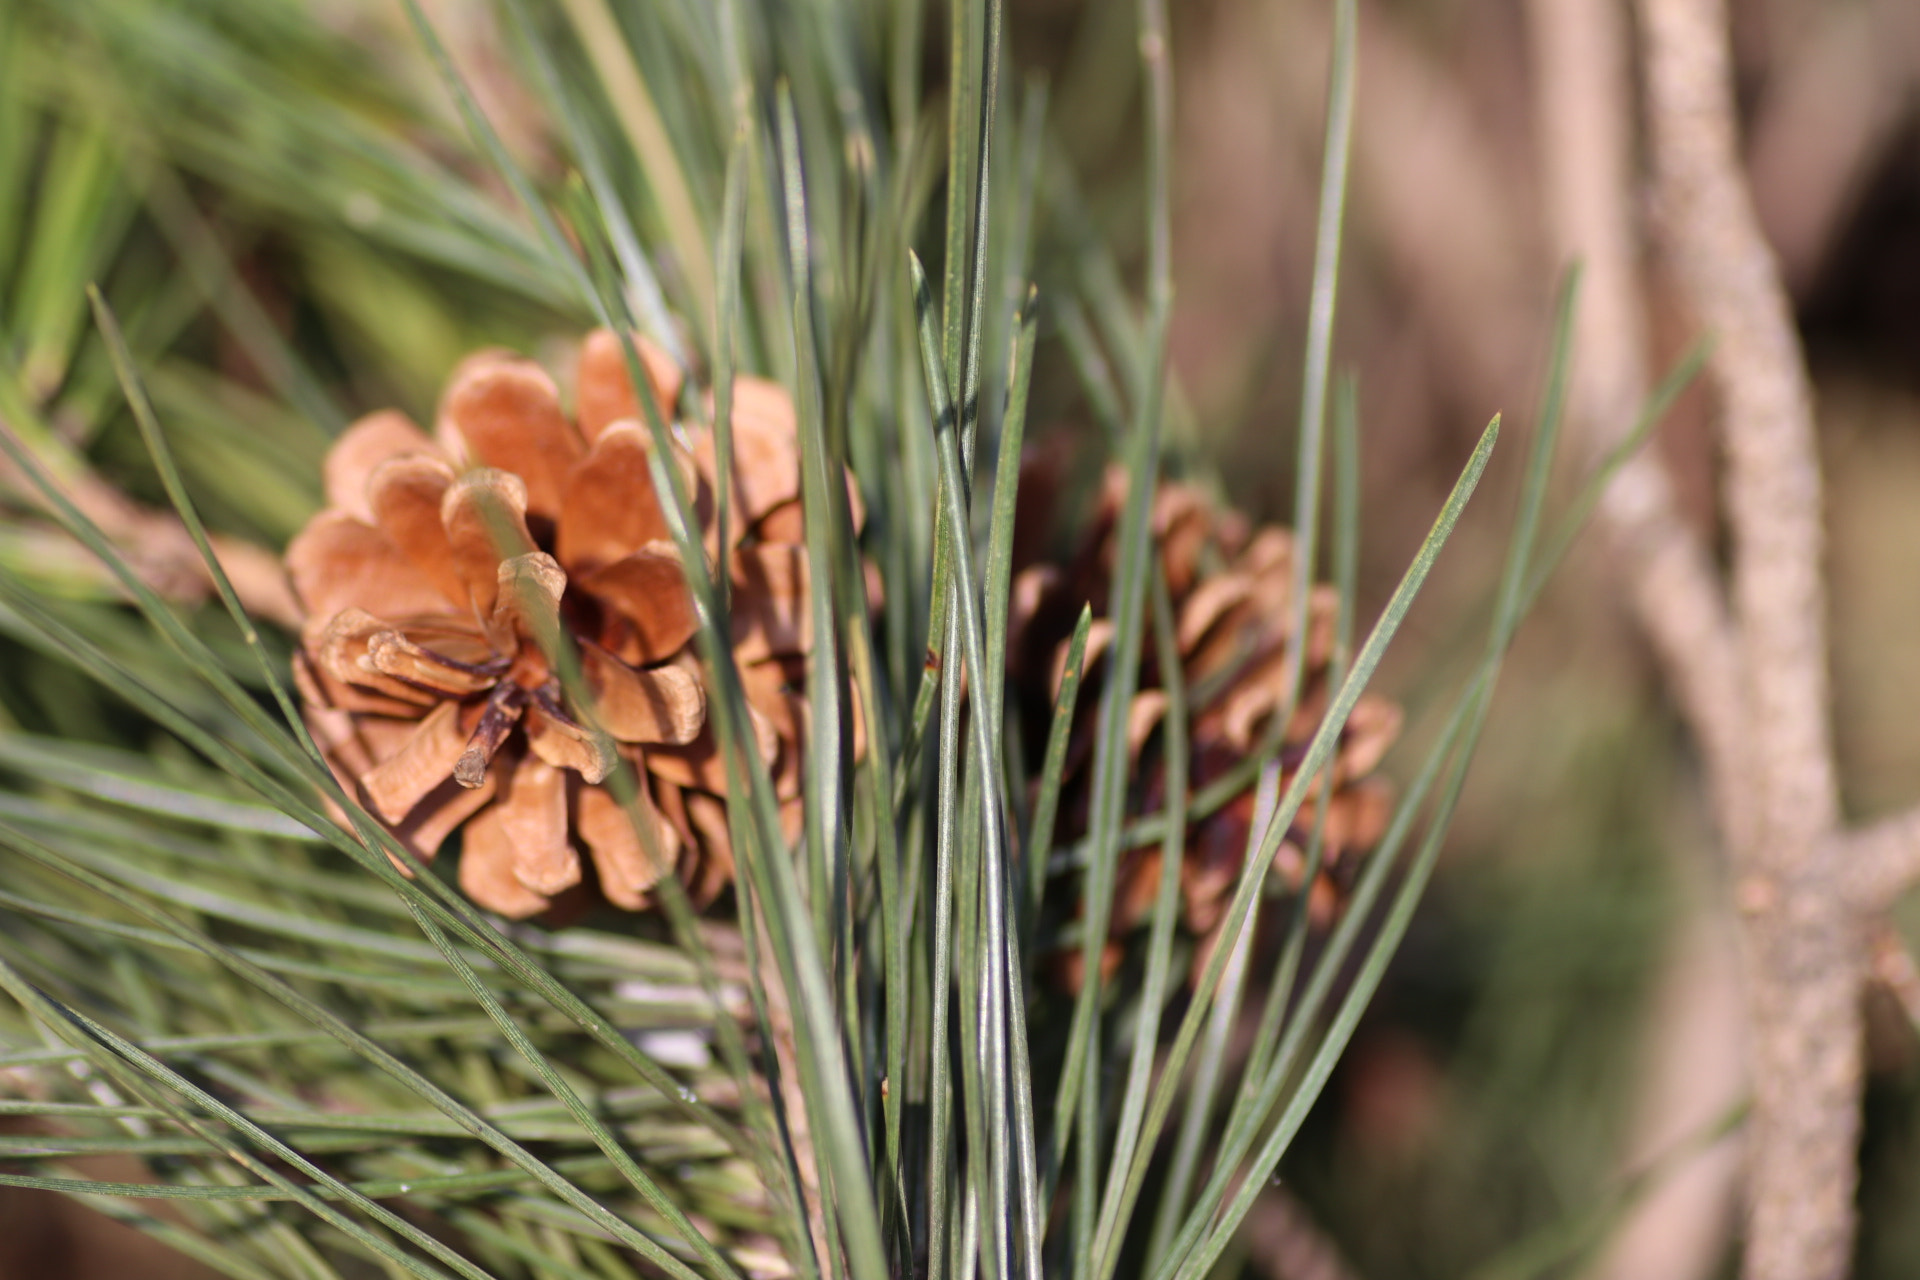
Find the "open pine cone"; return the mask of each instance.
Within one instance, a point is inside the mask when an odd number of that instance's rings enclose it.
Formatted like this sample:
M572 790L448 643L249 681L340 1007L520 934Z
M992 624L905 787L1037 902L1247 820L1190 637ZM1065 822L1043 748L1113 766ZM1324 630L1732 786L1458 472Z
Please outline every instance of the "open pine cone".
M1287 708L1287 666L1296 644L1295 562L1292 532L1275 526L1253 530L1240 514L1216 509L1194 486L1164 481L1153 496L1150 534L1169 588L1190 720L1190 794L1212 784L1255 750L1279 715L1287 716L1278 760L1289 783L1325 711L1338 598L1331 587L1315 587L1309 599L1300 705ZM1027 760L1040 761L1074 626L1084 604L1094 613L1065 766L1056 843L1068 843L1087 833L1096 712L1113 625L1106 618L1116 559L1116 524L1126 493L1126 474L1116 466L1105 473L1093 518L1068 554L1048 557L1043 550L1060 503L1062 454L1036 447L1023 460L1016 521L1008 667L1026 715ZM1322 920L1338 898L1331 871L1381 838L1390 808L1387 784L1369 775L1399 732L1400 709L1384 699L1364 695L1350 716L1329 775L1332 788L1323 835L1325 869L1308 890ZM1196 935L1211 935L1225 914L1257 813L1252 782L1221 807L1188 824L1181 871L1183 924ZM1153 644L1149 641L1128 719L1132 814L1159 812L1166 798L1157 734L1168 702ZM1146 921L1157 891L1163 853L1158 842L1122 855L1110 928L1116 938ZM1299 890L1316 803L1307 803L1280 848L1274 867ZM1109 942L1104 962L1110 969L1122 955L1118 943Z
M285 563L307 614L294 669L310 726L339 779L418 856L430 859L455 828L464 828L459 884L476 903L511 917L534 915L583 880L582 851L591 857L601 895L621 908L642 909L663 872L604 783L620 756L636 768L643 817L695 902L711 902L733 879L722 763L708 719L702 673L691 652L696 610L647 469L652 448L616 336L598 330L580 348L573 415L544 369L508 352L484 351L461 363L444 393L433 437L397 412L377 413L353 425L329 451L324 475L327 504L289 545ZM793 405L778 384L743 377L733 401L732 630L761 751L782 797L798 796L804 705L796 689L811 641L799 515L800 470ZM677 424L673 461L694 497L708 559L717 559L715 443L707 426ZM561 631L575 644L605 737L589 731L549 664ZM670 359L641 344L655 397L669 415L678 401L682 378Z

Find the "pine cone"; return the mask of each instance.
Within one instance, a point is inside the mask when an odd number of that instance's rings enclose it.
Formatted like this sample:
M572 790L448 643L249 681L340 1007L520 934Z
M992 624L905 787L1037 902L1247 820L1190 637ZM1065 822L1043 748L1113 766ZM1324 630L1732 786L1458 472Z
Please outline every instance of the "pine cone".
M1279 761L1289 783L1325 713L1338 598L1331 587L1315 586L1309 599L1301 699L1287 708L1287 666L1297 645L1293 534L1279 526L1253 530L1239 513L1218 510L1192 485L1163 481L1153 497L1150 535L1168 586L1190 718L1189 795L1220 779L1257 747L1278 715L1286 715ZM1008 672L1020 695L1029 760L1041 761L1073 627L1084 605L1094 612L1063 778L1057 844L1086 834L1097 707L1113 626L1106 618L1116 559L1116 526L1128 487L1123 469L1106 470L1091 521L1065 556L1042 551L1060 507L1065 456L1059 449L1034 448L1023 459L1016 523ZM1323 839L1326 867L1309 891L1317 919L1326 920L1338 898L1334 877L1344 860L1378 842L1391 809L1386 783L1369 775L1398 733L1401 715L1394 703L1363 695L1350 717L1328 776L1332 789ZM1256 815L1252 782L1218 809L1188 824L1181 868L1183 923L1194 935L1211 935L1225 915ZM1157 735L1168 705L1159 665L1150 639L1129 713L1130 811L1135 817L1163 809L1166 785ZM1161 845L1122 854L1110 929L1116 939L1148 919L1161 873ZM1299 890L1316 803L1308 801L1279 849L1274 867ZM1110 941L1103 963L1110 971L1122 950Z
M582 880L581 850L590 855L602 896L621 908L642 909L661 873L604 783L620 756L635 766L643 815L694 901L705 905L732 882L733 862L724 802L727 784L707 713L703 675L690 649L697 623L691 594L647 469L653 438L642 424L618 338L597 330L579 351L575 414L565 413L556 384L536 363L502 351L481 352L459 365L443 397L433 437L397 412L377 413L351 426L326 457L326 505L288 546L285 563L307 614L294 670L310 726L340 781L416 855L429 860L453 830L464 829L459 884L477 904L515 918L537 913ZM807 556L799 541L799 464L794 411L783 388L743 377L733 400L732 628L761 750L783 798L798 797L804 705L796 688L811 641L806 599ZM709 560L717 557L715 444L705 425L677 425L672 463L688 484ZM589 732L548 663L562 631L573 641L607 738ZM679 371L662 353L640 344L657 403L671 415L682 387Z

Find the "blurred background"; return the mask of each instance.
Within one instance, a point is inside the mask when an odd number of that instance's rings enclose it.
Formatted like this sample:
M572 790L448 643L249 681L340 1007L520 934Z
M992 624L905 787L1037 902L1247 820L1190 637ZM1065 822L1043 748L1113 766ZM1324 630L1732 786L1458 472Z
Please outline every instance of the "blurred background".
M1722 1136L1741 1098L1738 988L1717 906L1723 895L1689 745L1599 557L1587 546L1571 558L1519 640L1438 877L1388 982L1244 1242L1246 1274L1291 1279L1731 1274L1738 1138ZM231 47L139 0L79 5L70 19L30 0L3 0L0 30L0 328L34 411L138 501L156 497L129 426L105 410L113 392L72 280L102 278L153 367L162 412L192 424L189 475L225 474L218 525L276 549L311 510L327 432L357 413L391 403L425 414L447 366L478 344L533 346L568 326L511 255L474 256L473 245L508 233L395 4L373 0L211 6ZM1867 818L1920 801L1920 39L1920 6L1909 0L1731 0L1746 151L1760 213L1793 293L1816 378L1828 494L1838 735L1850 817ZM1543 228L1531 10L1526 0L1362 0L1357 121L1335 362L1357 373L1364 444L1363 606L1385 599L1480 429L1496 410L1532 422L1561 272ZM1322 136L1331 15L1325 0L1187 0L1173 7L1176 109L1173 359L1195 445L1250 514L1287 518ZM1011 80L1046 84L1059 162L1071 165L1089 234L1114 245L1124 276L1142 257L1139 101L1133 6L1112 0L1009 0ZM1920 1061L1909 994L1898 982L1873 994L1859 1276L1920 1275ZM1509 448L1390 660L1385 686L1407 701L1418 742L1426 689L1464 669L1477 638L1459 622L1490 593L1520 451ZM0 1194L0 1278L199 1274L64 1200ZM548 132L483 6L442 0L429 7L513 148L550 174L559 170ZM1692 520L1717 528L1709 399L1696 388L1656 436ZM89 701L0 667L0 683L42 731L101 737ZM1050 326L1036 384L1035 429L1086 427L1089 409ZM26 571L90 580L23 521L7 524L0 556ZM1695 337L1649 261L1655 370L1672 363ZM445 225L422 214L426 174L464 174L476 198ZM354 148L368 130L407 137L418 173ZM925 68L938 82L942 20L929 17Z

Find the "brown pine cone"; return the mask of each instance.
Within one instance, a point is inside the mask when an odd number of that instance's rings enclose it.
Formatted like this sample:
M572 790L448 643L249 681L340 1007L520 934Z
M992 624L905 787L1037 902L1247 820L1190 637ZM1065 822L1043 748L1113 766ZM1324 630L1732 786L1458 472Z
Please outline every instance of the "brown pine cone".
M1163 481L1153 497L1150 534L1174 609L1174 629L1188 701L1190 745L1189 795L1218 780L1256 749L1282 714L1282 786L1290 782L1325 711L1338 598L1332 587L1316 586L1309 597L1302 694L1298 706L1286 707L1287 665L1297 645L1293 534L1280 526L1253 530L1240 514L1218 509L1194 486ZM1116 466L1105 471L1091 521L1062 556L1043 552L1059 509L1065 458L1058 449L1035 448L1023 460L1016 525L1009 642L1009 677L1020 694L1029 761L1040 762L1074 624L1084 605L1094 612L1064 772L1056 846L1085 836L1091 800L1091 762L1106 654L1114 629L1106 617L1116 558L1116 526L1126 493L1126 474ZM1399 732L1399 707L1369 694L1356 704L1329 772L1332 789L1323 837L1324 869L1308 893L1317 918L1324 921L1338 902L1333 873L1343 860L1379 841L1390 812L1390 794L1384 781L1368 776ZM1210 935L1222 921L1256 816L1252 781L1224 805L1187 826L1181 875L1183 925L1196 935ZM1130 816L1159 812L1164 806L1165 780L1158 736L1168 701L1153 644L1149 640L1128 719ZM1148 919L1161 873L1161 845L1122 853L1110 930L1116 939ZM1280 848L1274 866L1298 891L1307 865L1304 853L1318 806L1310 798ZM1103 964L1111 970L1122 952L1110 941Z
M433 437L395 411L372 414L343 433L325 460L326 505L288 546L285 562L306 614L294 670L310 726L341 783L419 857L430 859L456 828L464 831L459 883L476 903L513 918L535 914L582 880L581 851L590 855L603 897L624 909L642 909L661 873L604 783L619 756L633 764L659 849L697 903L708 903L732 882L733 860L725 810L726 779L706 710L704 678L690 645L697 626L692 597L647 469L653 441L640 416L618 339L604 329L588 336L579 352L574 413L564 411L555 381L535 363L506 352L484 351L461 363L443 396ZM798 514L800 475L795 416L787 392L771 382L742 377L733 398L732 627L761 750L783 798L798 797L804 706L797 688L811 641ZM709 560L717 557L715 446L707 426L679 423L672 461L688 484ZM607 739L589 732L548 662L561 631L574 642ZM670 416L679 399L681 374L662 353L640 344L656 398Z

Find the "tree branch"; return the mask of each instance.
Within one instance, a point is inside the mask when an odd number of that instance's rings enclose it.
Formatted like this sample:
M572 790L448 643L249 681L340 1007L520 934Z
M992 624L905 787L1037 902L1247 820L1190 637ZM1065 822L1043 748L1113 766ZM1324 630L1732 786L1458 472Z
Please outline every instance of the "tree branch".
M1625 9L1620 0L1530 0L1528 14L1544 203L1554 249L1584 266L1568 409L1573 441L1596 462L1624 439L1648 393L1646 312L1633 193L1633 80ZM1605 493L1599 513L1613 573L1625 591L1704 757L1710 796L1723 833L1747 835L1741 756L1745 721L1736 644L1720 583L1702 540L1681 516L1668 473L1656 454L1646 450L1630 458ZM1664 1149L1746 1091L1746 1044L1739 1018L1741 979L1730 912L1705 858L1681 878L1697 887L1676 956L1668 960L1660 1010L1648 1028L1646 1080L1640 1085L1630 1159ZM1737 1147L1730 1145L1694 1162L1624 1221L1593 1275L1598 1279L1647 1275L1650 1267L1677 1280L1711 1274L1722 1255L1738 1181Z
M1724 7L1721 0L1640 0L1649 117L1662 221L1670 253L1698 318L1717 338L1711 369L1721 397L1727 504L1736 548L1732 587L1746 693L1754 802L1766 838L1753 848L1779 873L1793 873L1813 857L1819 837L1837 823L1838 807L1828 715L1820 486L1810 388L1787 300L1738 163Z
M1834 839L1829 856L1856 910L1868 915L1882 913L1903 893L1920 881L1920 808L1916 808Z
M1731 610L1704 549L1677 516L1665 476L1651 459L1639 460L1603 507L1640 615L1706 759L1717 813L1735 874L1754 1081L1744 1275L1750 1280L1838 1280L1851 1254L1861 1071L1861 994L1868 971L1868 916L1920 869L1920 817L1848 840L1840 835L1827 680L1820 488L1809 383L1779 274L1761 233L1738 161L1723 0L1638 0L1647 112L1663 245L1698 319L1717 339L1713 362L1733 550ZM1562 246L1587 258L1592 296L1576 337L1586 370L1575 388L1575 421L1595 449L1616 438L1645 389L1644 324L1635 280L1625 67L1617 45L1617 15L1604 0L1533 0L1548 185Z
M1867 929L1842 888L1831 854L1839 807L1828 715L1820 485L1809 383L1778 271L1758 225L1738 159L1724 6L1720 0L1639 0L1648 118L1665 246L1696 314L1718 340L1711 368L1720 398L1726 501L1733 537L1732 594L1744 721L1738 766L1741 796L1728 831L1736 871L1752 1036L1754 1105L1749 1132L1748 1224L1743 1274L1749 1280L1837 1280L1847 1269L1853 1241L1863 1035L1860 998L1867 971Z
M1575 360L1569 407L1575 439L1596 462L1625 438L1647 393L1646 322L1632 194L1632 103L1624 18L1615 0L1532 0L1529 11L1543 186L1552 243L1562 257L1583 262L1582 298L1574 329ZM1722 591L1706 549L1679 512L1670 479L1657 457L1642 452L1627 462L1605 494L1599 513L1621 580L1704 754L1719 818L1729 830L1741 823L1738 753L1745 734L1737 650Z

